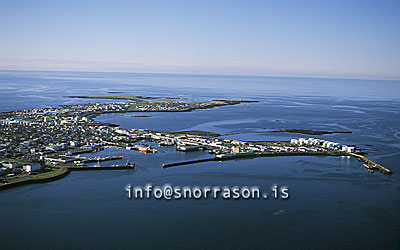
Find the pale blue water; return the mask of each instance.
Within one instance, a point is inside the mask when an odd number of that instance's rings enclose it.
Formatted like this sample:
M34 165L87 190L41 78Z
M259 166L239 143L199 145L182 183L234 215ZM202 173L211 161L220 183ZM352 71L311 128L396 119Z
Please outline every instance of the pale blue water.
M63 98L68 95L136 95L170 97L201 100L241 98L260 102L195 111L190 113L147 113L153 117L134 117L134 113L101 115L96 120L118 124L126 128L144 128L169 131L188 130L205 130L222 134L224 138L247 140L285 140L304 135L281 133L259 133L266 130L291 128L354 132L350 134L311 136L360 146L368 153L368 157L393 170L394 175L368 174L357 160L338 157L284 157L205 163L162 170L161 163L208 157L206 152L177 153L172 147L161 147L156 155L147 155L134 151L110 149L93 155L108 155L108 151L122 155L136 163L136 171L75 172L56 182L26 186L0 192L1 222L3 228L0 238L3 249L155 249L259 249L268 247L274 249L395 249L399 248L400 188L399 176L400 148L400 81L395 81L294 78L110 73L54 72L0 71L0 111L4 111L90 102L90 100ZM273 184L289 187L291 197L287 200L181 200L177 201L141 200L127 200L124 189L127 184L144 185L148 183L199 186L258 186L267 191ZM110 94L110 90L123 92Z

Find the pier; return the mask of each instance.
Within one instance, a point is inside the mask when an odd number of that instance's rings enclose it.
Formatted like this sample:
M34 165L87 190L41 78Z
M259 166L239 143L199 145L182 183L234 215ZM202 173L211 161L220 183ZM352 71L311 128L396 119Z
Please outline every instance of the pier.
M87 166L79 167L75 166L73 167L68 167L66 168L70 171L78 171L95 170L120 170L133 169L135 168L135 164L133 163L131 164L124 165L120 166L119 165L105 166L95 166L91 167Z
M365 163L363 165L369 172L373 172L374 170L378 170L383 173L388 175L392 174L392 171L373 161L369 159L364 156L358 154L352 153L350 153L348 154L354 157Z
M97 162L107 161L114 160L118 160L123 158L123 156L109 156L107 157L99 157L91 158L81 157L77 158L82 162L84 163Z

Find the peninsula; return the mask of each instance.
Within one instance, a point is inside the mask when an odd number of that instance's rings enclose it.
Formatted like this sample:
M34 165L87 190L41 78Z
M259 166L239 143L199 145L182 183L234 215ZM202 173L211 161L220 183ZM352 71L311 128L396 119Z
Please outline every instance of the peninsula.
M181 151L208 150L214 160L226 160L252 157L294 155L332 155L353 156L365 162L364 166L371 172L378 170L389 175L391 171L365 158L361 150L355 147L313 138L306 139L302 138L283 142L250 142L217 138L219 134L202 131L191 131L171 132L155 131L144 129L122 129L115 125L98 122L92 119L100 114L113 113L140 112L187 112L199 109L206 109L219 106L234 105L250 101L236 100L194 101L172 100L162 100L158 98L117 96L116 98L125 101L92 103L77 105L70 105L53 108L44 108L0 113L0 190L24 184L41 182L54 180L65 176L71 171L81 170L118 169L133 169L135 164L127 162L123 165L100 166L100 164L90 166L86 163L122 159L122 156L114 156L91 158L81 157L80 154L101 151L108 147L121 148L139 151L145 153L156 153L157 149L145 143L149 141L157 143L161 146L172 146ZM109 96L97 97L77 97L75 98L110 99ZM163 167L171 166L167 164Z

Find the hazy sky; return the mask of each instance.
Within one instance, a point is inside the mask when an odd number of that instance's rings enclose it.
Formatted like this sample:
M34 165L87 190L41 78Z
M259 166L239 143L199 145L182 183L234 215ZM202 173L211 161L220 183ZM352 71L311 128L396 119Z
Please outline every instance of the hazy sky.
M318 76L400 79L400 1L354 1L350 0L340 1L303 1L283 0L265 1L249 0L237 1L231 0L153 1L149 0L137 1L39 1L0 0L0 69L34 69L57 70L110 71L231 74Z

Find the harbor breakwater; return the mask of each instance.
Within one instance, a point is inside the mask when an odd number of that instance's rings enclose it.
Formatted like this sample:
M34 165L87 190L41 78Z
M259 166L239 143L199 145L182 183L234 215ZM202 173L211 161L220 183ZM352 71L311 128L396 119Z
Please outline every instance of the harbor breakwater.
M7 183L0 185L0 191L3 190L11 188L25 185L30 184L36 184L50 182L61 179L68 175L73 171L77 171L110 170L123 170L134 169L135 165L136 164L132 164L128 166L111 166L89 167L66 167L60 168L54 171L50 174L46 176L30 176L29 179L26 179L10 183Z

